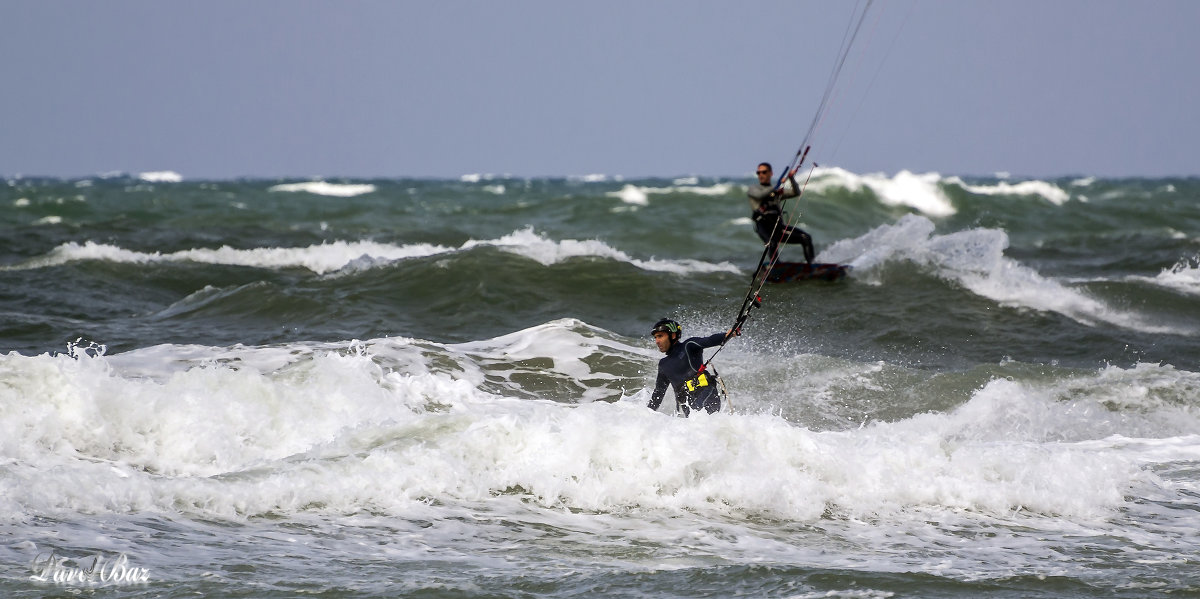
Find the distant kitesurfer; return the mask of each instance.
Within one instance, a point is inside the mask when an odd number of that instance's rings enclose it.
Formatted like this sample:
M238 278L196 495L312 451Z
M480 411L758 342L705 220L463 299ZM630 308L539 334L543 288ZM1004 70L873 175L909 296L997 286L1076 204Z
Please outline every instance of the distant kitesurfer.
M796 170L789 172L786 178L786 183L777 187L772 182L773 173L770 163L764 162L759 164L756 170L757 184L749 187L748 196L753 212L752 217L755 223L755 231L765 244L770 246L769 259L774 259L780 243L802 245L806 262L811 265L815 254L811 236L806 231L784 224L782 207L783 199L799 196L799 188L794 178Z
M718 389L720 383L714 370L705 369L703 350L720 344L730 337L740 334L739 330L731 329L725 333L718 333L705 337L693 337L680 341L682 329L678 322L670 319L662 319L655 324L651 332L658 349L667 355L660 360L657 379L648 407L653 410L658 410L669 384L673 388L676 400L676 410L686 416L693 410L704 410L709 413L718 412L721 406L721 394Z

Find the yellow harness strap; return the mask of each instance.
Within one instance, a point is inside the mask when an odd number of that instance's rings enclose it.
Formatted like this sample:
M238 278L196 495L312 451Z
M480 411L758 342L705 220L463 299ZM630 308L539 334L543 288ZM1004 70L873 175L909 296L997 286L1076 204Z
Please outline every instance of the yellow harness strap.
M686 381L685 384L689 392L694 392L697 388L709 386L709 380L706 373L700 373L697 377Z

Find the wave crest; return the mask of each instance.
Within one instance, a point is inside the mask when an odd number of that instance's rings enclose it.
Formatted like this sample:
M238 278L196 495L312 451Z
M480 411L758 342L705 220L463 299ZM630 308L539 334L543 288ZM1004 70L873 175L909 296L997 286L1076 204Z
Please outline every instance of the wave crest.
M330 183L323 181L310 181L306 182L274 185L267 190L271 192L304 192L319 195L335 197L353 197L377 191L374 184L344 184Z
M198 248L166 253L133 251L116 246L88 241L83 243L69 242L59 246L45 255L5 269L18 270L50 267L77 261L97 260L110 262L139 264L188 261L202 263L268 268L304 268L320 275L349 268L360 269L385 265L396 261L471 250L480 247L491 247L528 258L548 267L573 258L590 257L625 262L647 271L679 273L727 272L740 273L740 268L728 262L712 263L692 259L668 260L635 258L599 240L550 240L527 227L496 239L488 240L469 240L458 248L428 244L406 244L400 245L367 241L335 241L305 247L285 248L280 247L237 249L226 246L214 249Z
M1150 333L1180 333L1175 328L1153 324L1140 315L1116 310L1083 292L1041 275L1037 271L1003 255L1009 244L1007 232L996 229L973 229L935 236L935 224L923 216L906 215L894 224L880 226L860 237L837 242L820 254L820 261L847 263L855 268L860 277L890 261L906 261L929 267L939 277L956 283L971 292L1004 305L1058 313L1087 325L1106 323Z

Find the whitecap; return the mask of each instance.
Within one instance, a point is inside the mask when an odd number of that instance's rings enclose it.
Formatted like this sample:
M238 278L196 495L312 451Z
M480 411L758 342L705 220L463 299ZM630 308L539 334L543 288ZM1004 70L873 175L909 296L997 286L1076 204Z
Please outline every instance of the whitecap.
M139 174L138 178L144 181L158 183L177 183L183 181L183 177L178 173L171 171L154 171L152 172L144 172Z
M639 205L647 205L650 195L682 193L688 193L707 196L721 196L728 195L734 188L733 184L725 183L719 183L708 186L688 185L676 185L665 187L657 187L637 186L627 183L621 190L613 192L607 192L605 196L618 198L627 203Z
M627 183L619 192L609 192L605 194L611 197L617 197L627 204L644 205L648 204L648 196L645 191L638 187Z
M728 262L716 264L690 259L677 260L637 259L599 240L577 240L569 239L558 241L548 239L538 234L530 226L497 239L481 241L470 240L462 246L463 250L481 246L489 246L520 255L548 266L573 258L590 257L609 259L628 263L644 270L683 274L701 272L741 272L736 266Z
M905 170L892 177L881 174L858 175L837 167L830 168L822 167L813 170L813 179L809 184L809 188L819 192L834 188L847 188L854 192L868 187L885 204L896 206L907 206L933 217L943 217L955 214L956 210L949 198L939 187L941 177L936 173L915 174Z
M270 187L267 191L274 192L304 192L317 195L339 197L352 197L374 192L377 188L372 184L344 184L330 183L323 181L304 182L287 184L281 184Z
M1159 286L1190 295L1200 296L1200 255L1182 259L1172 266L1164 269L1154 277L1145 277L1135 276L1129 278L1151 283Z
M167 253L131 251L117 246L89 241L83 243L69 242L59 246L47 254L8 269L42 268L76 261L95 260L125 263L178 262L188 261L202 263L269 268L305 268L319 274L335 271L351 265L363 259L388 261L427 256L449 251L449 248L427 244L396 245L362 241L358 242L338 241L298 248L265 248L237 249L226 246L214 249L198 248Z
M1062 205L1070 199L1070 194L1053 183L1037 180L1024 181L1013 184L1006 182L1001 182L995 185L970 185L965 183L957 177L951 177L945 182L955 184L972 193L982 195L1014 195L1037 196L1041 197L1056 205Z
M1116 310L1083 292L1041 275L1037 271L1003 255L1009 244L1008 234L998 229L973 229L935 236L935 225L928 218L910 214L891 225L883 225L857 238L838 241L820 254L819 261L849 264L855 268L859 278L869 280L871 271L890 261L905 261L927 266L939 277L957 283L974 294L991 299L1002 305L1059 313L1087 325L1105 323L1145 332L1180 334L1179 329L1154 324L1137 314Z
M240 249L223 246L219 248L196 248L167 253L131 251L117 246L89 241L83 243L69 242L61 245L44 255L13 266L3 266L0 270L18 270L48 267L76 261L93 260L129 263L174 262L185 261L267 268L304 268L320 275L345 269L360 270L382 266L399 260L425 257L482 247L492 247L527 258L548 266L573 258L591 257L626 262L644 270L684 274L702 272L741 272L738 267L728 262L712 263L691 259L674 260L638 259L599 240L550 240L534 232L531 226L496 239L468 241L458 248L428 244L409 244L399 245L366 241L336 241L303 247L275 247Z

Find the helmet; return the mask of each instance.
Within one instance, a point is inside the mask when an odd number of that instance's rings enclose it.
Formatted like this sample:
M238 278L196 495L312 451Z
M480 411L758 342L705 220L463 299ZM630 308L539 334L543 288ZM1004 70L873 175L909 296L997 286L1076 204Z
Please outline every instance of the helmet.
M677 335L681 334L682 328L675 320L664 318L655 323L651 333L660 332Z

